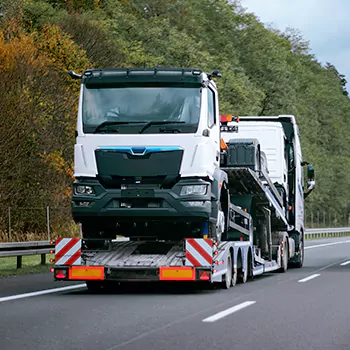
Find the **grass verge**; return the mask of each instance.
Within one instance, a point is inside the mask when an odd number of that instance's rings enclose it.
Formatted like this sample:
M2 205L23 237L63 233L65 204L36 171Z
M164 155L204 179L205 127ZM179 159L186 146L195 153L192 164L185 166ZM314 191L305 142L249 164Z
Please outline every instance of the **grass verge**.
M23 256L22 259L22 268L17 269L17 262L16 257L10 257L0 258L0 277L12 276L17 275L24 275L38 273L42 273L49 272L52 265L49 261L53 256L48 254L46 257L46 265L41 265L41 255Z

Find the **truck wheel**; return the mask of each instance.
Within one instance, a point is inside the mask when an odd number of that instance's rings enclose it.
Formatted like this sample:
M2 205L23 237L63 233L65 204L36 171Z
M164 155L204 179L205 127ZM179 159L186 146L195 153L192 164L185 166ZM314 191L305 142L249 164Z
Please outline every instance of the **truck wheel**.
M296 264L296 266L297 268L301 268L303 266L304 260L304 246L303 239L302 239L299 244L300 256L299 260Z
M232 272L233 270L231 254L229 254L227 260L227 272L226 272L224 281L222 282L222 286L224 289L228 289L231 287L233 280Z
M304 245L303 240L302 238L299 244L299 248L300 254L299 258L297 262L292 262L288 265L291 267L296 268L301 268L303 266L304 262Z

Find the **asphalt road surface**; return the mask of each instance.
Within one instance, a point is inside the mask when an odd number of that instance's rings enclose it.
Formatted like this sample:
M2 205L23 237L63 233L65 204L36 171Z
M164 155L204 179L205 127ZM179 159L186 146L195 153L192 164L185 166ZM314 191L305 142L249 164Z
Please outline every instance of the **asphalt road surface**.
M342 238L331 240L309 241L305 253L305 264L303 268L290 270L286 273L274 273L256 278L243 285L238 285L228 290L204 289L170 285L140 285L119 290L114 290L101 294L89 294L82 284L67 284L74 289L66 290L66 284L52 283L50 274L0 279L0 350L48 350L107 350L124 349L160 350L253 349L276 349L335 350L350 349L350 239ZM56 291L51 288L63 288Z

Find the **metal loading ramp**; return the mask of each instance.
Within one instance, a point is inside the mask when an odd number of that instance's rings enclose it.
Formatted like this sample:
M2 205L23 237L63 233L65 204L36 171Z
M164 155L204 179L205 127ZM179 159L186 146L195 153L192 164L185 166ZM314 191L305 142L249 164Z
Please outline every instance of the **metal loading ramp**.
M250 194L260 199L261 201L269 203L273 206L276 212L276 217L280 218L287 226L290 229L282 199L277 189L273 184L266 172L262 171L258 173L247 167L244 168L240 167L225 167L221 168L226 172L228 176L230 195L245 195Z

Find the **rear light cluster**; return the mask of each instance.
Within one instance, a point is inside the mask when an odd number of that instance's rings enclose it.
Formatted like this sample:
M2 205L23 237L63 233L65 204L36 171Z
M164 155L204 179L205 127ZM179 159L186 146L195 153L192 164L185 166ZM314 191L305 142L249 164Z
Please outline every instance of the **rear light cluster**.
M57 269L51 268L51 272L55 273L54 274L55 279L67 279L68 275L68 270L66 269Z
M201 271L199 274L199 279L202 280L210 280L210 272L208 271Z

